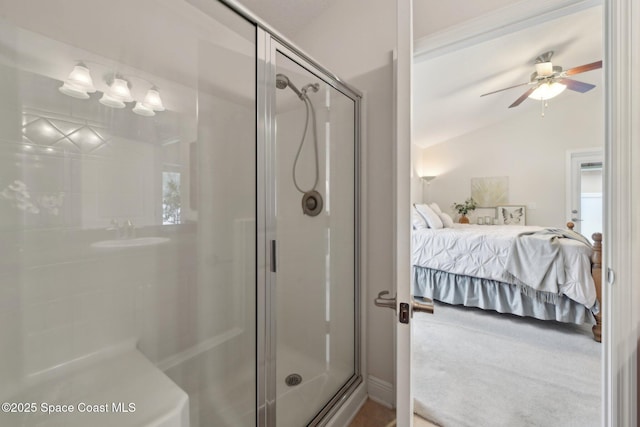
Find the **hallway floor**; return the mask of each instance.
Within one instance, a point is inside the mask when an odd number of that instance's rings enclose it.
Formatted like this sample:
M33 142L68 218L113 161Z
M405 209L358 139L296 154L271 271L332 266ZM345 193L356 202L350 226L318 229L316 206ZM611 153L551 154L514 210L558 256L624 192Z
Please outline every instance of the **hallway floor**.
M395 427L395 410L368 399L365 403L349 426L350 427ZM437 427L436 425L431 423L416 415L414 415L414 427Z

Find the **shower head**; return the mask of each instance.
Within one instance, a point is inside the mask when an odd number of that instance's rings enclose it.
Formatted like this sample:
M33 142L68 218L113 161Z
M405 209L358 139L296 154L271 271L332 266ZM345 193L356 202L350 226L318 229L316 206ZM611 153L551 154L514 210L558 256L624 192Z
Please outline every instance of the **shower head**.
M277 74L276 77L276 87L279 89L285 89L287 86L291 88L301 100L304 99L304 96L295 86L289 79L286 75L282 74Z
M276 77L276 87L279 89L284 89L289 85L289 81L288 77L283 74L277 74Z
M306 95L306 92L310 89L314 92L318 92L319 88L319 84L317 83L312 83L305 85L301 90L302 93Z

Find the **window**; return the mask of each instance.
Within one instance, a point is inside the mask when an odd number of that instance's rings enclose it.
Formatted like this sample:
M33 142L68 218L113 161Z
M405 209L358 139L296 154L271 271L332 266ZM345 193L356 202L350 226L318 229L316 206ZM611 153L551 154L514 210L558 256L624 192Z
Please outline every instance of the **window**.
M163 172L162 187L163 188L162 207L163 225L174 224L179 224L181 221L181 207L180 180L181 176L179 172Z

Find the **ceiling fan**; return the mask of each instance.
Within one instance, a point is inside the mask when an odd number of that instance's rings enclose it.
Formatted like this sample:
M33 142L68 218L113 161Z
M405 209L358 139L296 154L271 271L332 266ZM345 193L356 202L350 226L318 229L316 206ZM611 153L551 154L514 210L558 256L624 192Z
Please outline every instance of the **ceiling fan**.
M537 57L535 61L535 71L531 74L529 82L519 84L480 95L481 97L522 86L527 85L533 86L508 107L511 108L518 106L528 97L540 100L546 100L558 95L567 88L571 90L584 93L596 87L595 85L567 78L569 76L601 68L602 66L602 60L582 65L563 71L562 67L551 64L551 58L555 52L549 51Z

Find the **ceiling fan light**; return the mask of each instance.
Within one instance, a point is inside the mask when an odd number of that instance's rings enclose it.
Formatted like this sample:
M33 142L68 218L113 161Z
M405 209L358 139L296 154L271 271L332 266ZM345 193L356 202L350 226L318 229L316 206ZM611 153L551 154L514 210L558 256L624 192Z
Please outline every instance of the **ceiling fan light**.
M535 65L536 71L538 76L542 77L546 77L552 75L554 71L553 66L551 62L543 62L541 63L536 63Z
M74 68L68 77L67 82L72 84L80 88L88 93L94 93L96 90L93 84L93 81L89 70L84 63L80 62Z
M159 92L155 86L150 89L147 92L143 102L144 102L145 106L155 111L164 111L165 109L160 96Z
M552 98L560 94L566 89L566 85L558 82L553 82L551 83L547 82L539 85L529 96L529 98L540 100L547 100Z

